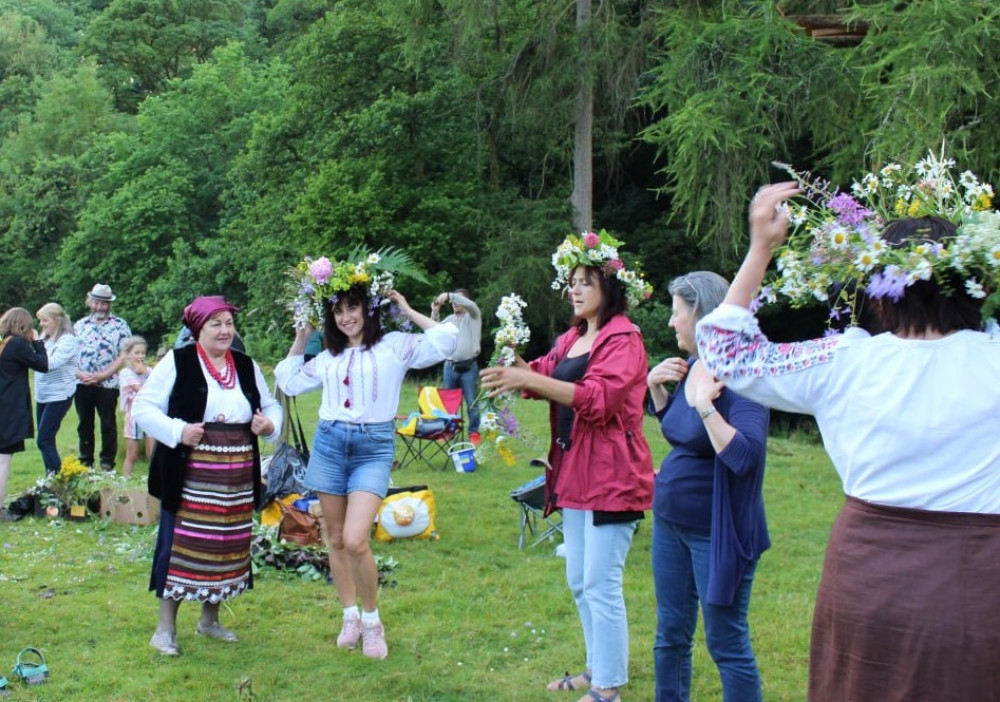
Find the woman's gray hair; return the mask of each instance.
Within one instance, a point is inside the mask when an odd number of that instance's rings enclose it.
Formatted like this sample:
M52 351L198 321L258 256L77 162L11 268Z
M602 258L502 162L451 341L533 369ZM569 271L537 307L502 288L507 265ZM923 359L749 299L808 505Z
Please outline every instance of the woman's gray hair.
M709 271L694 271L676 278L669 284L668 292L683 299L692 310L696 322L713 310L723 301L729 288L729 282L724 278L716 273Z

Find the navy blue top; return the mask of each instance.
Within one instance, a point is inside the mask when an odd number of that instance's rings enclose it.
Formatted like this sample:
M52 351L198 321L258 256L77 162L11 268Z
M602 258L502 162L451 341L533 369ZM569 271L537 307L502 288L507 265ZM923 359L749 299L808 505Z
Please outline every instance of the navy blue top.
M655 481L653 510L656 516L683 527L699 530L711 535L711 552L707 603L730 606L745 570L770 546L762 494L769 415L767 408L724 388L714 404L718 412L737 431L722 453L716 454L698 412L685 399L686 377L670 395L666 406L655 415L661 420L661 431L673 448L664 459ZM688 362L689 370L694 361L692 357Z

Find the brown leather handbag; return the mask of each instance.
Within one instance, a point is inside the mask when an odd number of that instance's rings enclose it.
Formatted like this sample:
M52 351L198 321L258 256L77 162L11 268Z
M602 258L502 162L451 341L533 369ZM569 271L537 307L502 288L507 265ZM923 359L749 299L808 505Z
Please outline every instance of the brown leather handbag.
M285 504L281 500L277 500L282 513L278 531L279 539L305 546L323 545L320 518L313 514Z

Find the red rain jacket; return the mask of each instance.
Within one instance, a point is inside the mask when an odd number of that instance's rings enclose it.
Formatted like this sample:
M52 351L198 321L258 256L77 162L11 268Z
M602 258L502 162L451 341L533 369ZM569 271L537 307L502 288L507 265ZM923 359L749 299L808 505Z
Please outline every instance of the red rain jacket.
M592 346L585 376L576 383L572 407L575 412L569 450L565 452L553 441L548 456L552 467L547 473L546 488L556 507L583 510L618 511L644 511L651 508L654 476L651 453L642 431L646 391L647 359L640 330L624 315L616 315L600 329ZM580 335L579 329L575 326L558 338L553 349L545 356L530 362L532 370L549 376ZM556 432L556 403L550 403L550 426L553 438ZM525 397L539 397L526 392Z

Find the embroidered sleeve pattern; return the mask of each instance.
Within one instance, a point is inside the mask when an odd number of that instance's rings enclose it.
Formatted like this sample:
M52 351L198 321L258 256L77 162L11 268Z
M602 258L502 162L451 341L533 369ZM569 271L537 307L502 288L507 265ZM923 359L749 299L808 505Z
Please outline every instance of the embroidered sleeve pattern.
M832 362L835 350L841 339L840 334L806 341L786 343L771 343L757 328L756 332L731 330L710 324L700 324L696 332L701 358L708 368L719 378L733 379L759 377L771 377L793 373L818 365Z

